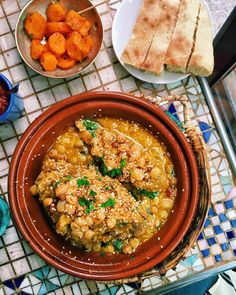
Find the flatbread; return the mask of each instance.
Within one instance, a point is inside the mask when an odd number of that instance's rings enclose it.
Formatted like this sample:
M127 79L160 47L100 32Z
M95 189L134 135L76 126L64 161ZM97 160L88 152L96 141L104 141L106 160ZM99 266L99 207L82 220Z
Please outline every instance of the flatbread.
M198 23L197 28L194 47L193 52L187 67L187 71L196 75L201 76L208 76L212 73L214 66L213 43L213 35L212 30L211 23L209 19L208 14L203 4L201 4Z
M125 63L131 65L135 67L140 68L144 61L146 57L154 35L162 10L163 4L163 0L144 0L143 4L141 8L135 24L134 26L132 35L120 59Z
M198 16L200 9L200 4L198 0L182 0L179 11L178 18L174 32L168 50L165 61L168 70L175 72L181 72L185 73L187 69L187 65L191 55L194 44L194 35L197 24Z
M160 18L160 20L157 26L151 45L146 58L144 62L141 67L144 70L151 72L155 74L159 74L164 68L164 63L167 52L172 35L176 25L180 4L180 0L166 0Z

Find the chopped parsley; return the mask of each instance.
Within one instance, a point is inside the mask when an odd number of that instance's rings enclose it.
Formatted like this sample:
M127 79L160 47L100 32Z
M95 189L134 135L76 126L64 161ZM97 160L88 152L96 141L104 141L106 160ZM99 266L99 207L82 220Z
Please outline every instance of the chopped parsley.
M96 131L98 128L99 127L97 123L88 119L84 119L83 121L83 125L84 125L87 131L89 131L89 132L92 136L93 137L95 138L96 136Z
M138 200L139 196L145 196L149 198L150 199L155 199L159 194L159 192L150 192L144 189L135 189L132 191L132 195L136 200L137 198Z
M98 194L94 191L92 189L89 194L90 194L90 196L94 197Z
M115 203L115 200L113 198L109 198L108 200L100 205L101 208L112 207L114 207Z
M52 186L54 189L58 187L57 186L62 182L59 180L57 181L55 181L52 185Z
M120 162L120 166L122 170L126 165L126 159L124 158L122 158Z
M121 159L120 163L120 167L118 168L114 168L110 170L109 171L106 165L105 165L103 157L96 157L95 159L95 163L98 165L99 169L103 176L106 175L112 177L110 178L114 178L122 175L122 171L123 169L126 165L126 159Z
M84 207L87 207L85 211L86 214L88 214L92 211L95 210L94 206L92 201L85 199L87 198L81 197L79 200L79 204Z
M113 244L114 247L117 252L121 252L123 247L123 244L121 240L119 239L118 239L114 241Z
M111 189L110 187L105 187L106 192L107 191Z
M63 180L68 181L72 180L72 176L70 175L65 175L67 176L63 177Z
M78 179L77 178L77 183L78 187L85 186L89 186L90 184L90 183L85 176L84 178Z
M124 222L119 222L116 224L120 227L126 226L128 223L129 222L126 222L122 221Z

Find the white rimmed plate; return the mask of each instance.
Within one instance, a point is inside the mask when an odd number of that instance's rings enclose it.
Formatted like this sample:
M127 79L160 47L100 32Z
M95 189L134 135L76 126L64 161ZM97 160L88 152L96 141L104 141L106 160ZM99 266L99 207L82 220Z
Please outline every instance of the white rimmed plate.
M143 81L156 84L161 84L172 83L186 78L190 74L176 73L170 72L165 70L158 76L135 68L126 64L121 61L121 56L131 36L132 32L136 19L138 15L139 9L143 1L144 0L123 0L121 5L116 13L113 23L112 30L112 41L114 50L117 57L119 61L128 72L135 77ZM207 10L214 32L214 25L212 16L209 8L205 0L200 0L205 6Z

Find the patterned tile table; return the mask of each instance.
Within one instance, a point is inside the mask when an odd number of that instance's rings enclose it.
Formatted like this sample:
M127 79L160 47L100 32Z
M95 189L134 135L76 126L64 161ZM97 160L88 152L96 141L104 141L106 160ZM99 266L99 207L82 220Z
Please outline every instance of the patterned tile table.
M235 261L236 253L236 189L233 184L230 168L204 97L197 81L194 77L190 77L180 82L166 85L151 85L134 79L126 72L118 62L114 54L111 43L111 34L112 18L117 7L117 1L110 1L110 6L103 5L98 8L104 25L104 41L102 50L94 64L79 77L64 80L56 79L49 79L39 76L25 65L18 55L13 35L17 17L27 0L6 0L0 2L0 71L14 83L20 83L20 93L24 100L25 112L22 117L12 124L0 125L0 194L8 201L7 184L8 170L12 155L18 140L29 124L49 106L71 95L90 90L112 90L130 92L138 94L147 94L152 96L174 94L182 94L187 96L191 105L191 117L194 123L200 127L209 152L212 187L212 205L203 229L193 248L189 251L186 257L172 270L168 271L164 277L155 277L146 279L139 283L116 285L99 284L93 281L85 281L65 274L48 265L36 255L27 244L11 221L6 232L0 239L0 294L103 294L135 294L143 291L165 286L170 289L174 286L202 277L209 272L213 273L220 269L227 269ZM180 105L176 104L166 105L167 110L182 121L182 110Z

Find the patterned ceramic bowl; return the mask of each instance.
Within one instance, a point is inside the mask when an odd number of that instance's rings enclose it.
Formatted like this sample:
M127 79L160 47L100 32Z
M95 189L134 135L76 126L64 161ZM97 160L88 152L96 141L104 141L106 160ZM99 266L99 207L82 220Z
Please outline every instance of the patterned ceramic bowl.
M90 33L93 40L93 46L92 50L87 58L82 62L77 64L72 68L67 70L63 70L58 68L54 71L50 72L44 71L39 62L31 58L30 53L30 46L31 40L26 34L24 28L24 22L28 14L35 12L38 12L45 16L47 7L53 1L49 0L30 0L22 10L18 19L16 26L15 34L16 44L19 52L22 58L28 66L38 73L44 76L54 78L68 78L77 75L83 71L92 64L99 52L102 44L103 36L103 30L102 26L101 19L95 7L94 8L84 13L84 16L91 22L92 26ZM91 6L93 6L89 0L61 0L60 3L65 6L68 10L72 9L78 12Z

